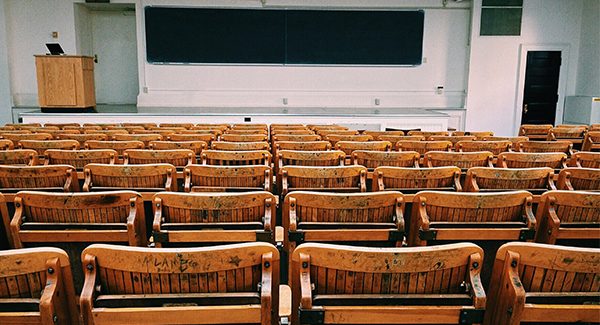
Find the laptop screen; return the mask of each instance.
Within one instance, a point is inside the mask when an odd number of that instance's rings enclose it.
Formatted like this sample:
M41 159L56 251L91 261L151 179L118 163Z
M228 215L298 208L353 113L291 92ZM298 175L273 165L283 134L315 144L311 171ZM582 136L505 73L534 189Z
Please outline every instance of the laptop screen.
M64 52L61 46L57 43L46 43L46 46L50 52L51 55L57 55L64 54Z

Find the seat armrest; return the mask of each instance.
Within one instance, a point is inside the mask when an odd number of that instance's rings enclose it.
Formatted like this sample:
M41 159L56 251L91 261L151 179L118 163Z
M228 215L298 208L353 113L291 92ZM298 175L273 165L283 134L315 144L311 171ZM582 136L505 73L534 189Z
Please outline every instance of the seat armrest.
M291 290L290 286L286 285L279 285L279 324L290 324L290 320L292 311L292 297Z

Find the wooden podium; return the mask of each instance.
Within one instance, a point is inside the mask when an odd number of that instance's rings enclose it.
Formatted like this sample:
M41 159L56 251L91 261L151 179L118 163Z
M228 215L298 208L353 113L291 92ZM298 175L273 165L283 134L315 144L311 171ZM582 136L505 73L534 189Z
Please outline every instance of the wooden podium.
M39 104L43 111L51 111L55 109L84 109L95 108L96 104L94 80L94 62L92 57L85 56L57 55L35 55L37 74L38 92Z

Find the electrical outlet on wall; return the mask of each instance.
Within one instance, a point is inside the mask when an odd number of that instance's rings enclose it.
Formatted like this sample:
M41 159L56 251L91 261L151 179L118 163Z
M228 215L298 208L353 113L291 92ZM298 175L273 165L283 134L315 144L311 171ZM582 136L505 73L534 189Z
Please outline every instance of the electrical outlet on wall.
M444 86L442 85L438 85L436 88L436 94L440 95L443 94L444 90Z

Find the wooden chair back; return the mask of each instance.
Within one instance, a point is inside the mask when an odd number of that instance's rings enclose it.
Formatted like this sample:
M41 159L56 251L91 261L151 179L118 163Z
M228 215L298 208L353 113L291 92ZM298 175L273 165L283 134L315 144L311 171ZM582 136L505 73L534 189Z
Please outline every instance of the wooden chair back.
M547 137L550 130L553 126L552 124L537 125L533 124L522 124L519 130L519 136L527 136L531 141L540 140L546 140Z
M308 151L326 151L331 149L331 143L328 141L278 141L274 141L273 144L275 151L275 153L280 150Z
M600 150L600 131L591 131L586 134L582 147L582 151L596 151Z
M429 151L452 151L452 143L449 141L398 141L396 144L396 149L399 151L414 151L418 152L422 155Z
M0 251L0 280L3 284L0 288L0 324L79 324L79 315L69 258L63 250L55 248L42 247L37 248Z
M1 138L10 140L15 144L16 144L21 141L26 140L52 140L53 138L52 134L46 133L2 133L0 136Z
M154 214L153 229L153 238L157 248L173 245L194 245L203 244L252 242L259 241L275 243L274 237L276 217L277 199L273 194L265 191L257 192L231 193L157 193L153 199L153 210Z
M270 166L272 157L271 153L266 150L233 151L213 150L204 150L201 155L203 165L219 165L228 166L251 165L261 165Z
M285 166L293 165L294 166L343 166L344 164L345 153L339 150L327 151L306 151L284 150L278 150L277 162L278 170Z
M79 142L80 149L81 148L83 148L86 141L91 140L101 141L105 141L109 140L109 136L107 134L97 133L79 134L75 134L59 133L56 138L60 140L75 140Z
M76 134L74 135L80 134L80 131L76 130L44 130L44 133L47 133L52 135L53 139L57 140L61 139L58 137L62 134Z
M298 142L319 141L322 139L321 136L314 134L274 134L271 139L275 142L289 141Z
M212 133L200 133L198 134L173 134L167 137L168 142L169 141L175 141L179 142L184 141L201 141L206 142L209 147L211 143L216 140L216 135Z
M108 164L116 164L117 152L111 149L101 149L79 150L64 150L50 149L46 151L46 158L44 161L44 165L70 165L81 171L86 165L91 163Z
M143 204L141 195L132 191L120 191L97 193L49 193L29 191L18 192L15 198L15 213L11 223L11 232L14 248L21 248L32 243L50 245L54 243L83 243L114 242L123 243L133 246L145 246L147 242L146 237Z
M84 129L83 134L106 134L107 136L108 137L106 141L114 141L113 136L116 134L128 134L130 133L126 130L112 129L105 129L99 130L93 129L91 130L85 130Z
M99 164L89 164L84 167L84 174L85 180L83 186L83 192L129 189L134 189L137 191L155 192L162 191L177 191L176 172L176 167L170 164L121 165Z
M39 127L43 126L39 123L8 123L4 126L13 127L17 129L22 129L28 127Z
M419 167L420 153L413 151L405 151L401 152L389 151L376 151L356 150L352 152L352 164L365 166L370 170L382 166L409 167Z
M130 149L141 149L145 148L144 142L140 141L102 141L90 140L85 142L85 149L111 149L116 151L120 157L123 155L125 150Z
M197 129L201 129L220 130L218 131L223 132L231 127L230 126L229 124L208 124L204 123L206 124L196 124L193 128L192 126L191 130Z
M494 136L494 132L490 131L455 131L451 133L454 136L472 136L476 138L476 140L481 140L485 137L490 137Z
M181 130L175 133L176 134L190 135L197 134L201 134L205 135L207 134L211 134L215 136L215 138L219 138L223 133L224 132L219 129L198 129L192 128L194 129L185 130Z
M298 190L311 191L350 192L366 192L366 183L367 171L366 167L360 166L345 166L325 167L317 166L288 166L282 166L279 171L281 175L281 195L284 196L289 192Z
M186 192L195 191L260 191L262 190L270 192L272 188L272 172L270 166L262 165L219 166L203 165L188 165L184 170L185 181L184 188Z
M149 130L142 129L138 130L133 130L132 129L131 134L157 134L161 135L163 139L167 139L167 137L173 134L175 134L187 130L183 128L181 129L173 129L157 128L153 128Z
M453 244L434 247L394 248L373 248L311 243L307 243L296 248L291 256L292 266L291 284L293 301L292 306L294 324L322 323L335 324L353 323L358 324L395 324L409 322L415 324L445 323L449 324L478 323L482 321L486 300L480 278L483 250L472 243ZM440 301L444 301L444 306L440 308ZM468 321L466 315L473 316Z
M547 140L552 141L564 139L568 140L576 144L581 144L586 135L588 126L573 126L571 127L555 127L549 130Z
M594 168L569 168L562 169L559 174L557 188L561 190L596 191L600 190L600 169Z
M199 248L180 248L176 249L140 248L98 244L92 245L85 249L82 256L86 277L80 301L84 324L111 324L120 323L143 324L185 323L206 324L254 324L271 325L278 312L279 264L279 253L275 247L266 243L245 243Z
M487 137L483 137L482 140L485 141L510 141L512 144L512 149L518 152L519 148L519 143L525 141L529 141L529 138L525 136L508 137L496 136L491 136Z
M148 149L149 142L152 141L159 141L163 139L163 137L159 134L116 134L112 136L115 141L140 141L144 143L144 147Z
M538 221L538 229L536 237L536 242L549 244L556 244L556 240L569 240L569 245L573 245L571 240L582 240L592 244L595 241L597 247L600 240L600 233L597 226L600 222L600 193L572 191L549 191L541 195L540 203L536 212L536 217Z
M512 147L512 141L482 141L478 140L476 141L460 141L456 143L455 147L456 151L463 152L468 152L487 151L491 152L495 156L503 152L507 152L511 151Z
M535 194L539 194L547 190L555 190L556 188L553 180L554 176L553 169L548 167L534 168L500 168L478 167L472 167L467 172L465 182L465 191L469 192L490 191L526 190Z
M223 134L221 137L221 141L234 142L265 142L269 140L267 134Z
M449 242L478 241L493 241L534 240L536 226L536 220L532 210L533 195L525 191L519 191L500 193L459 193L432 191L424 191L416 194L414 198L408 242L410 246L420 246L431 245L437 241Z
M374 138L372 139L378 139L378 137L384 135L382 136L388 135L403 136L405 135L404 131L378 131L366 130L362 132L362 134L369 135L370 135Z
M283 205L282 217L283 227L288 231L286 235L285 246L291 254L297 245L306 242L350 243L362 246L401 246L404 238L404 202L402 194L398 192L358 193L330 193L295 191L286 195Z
M85 134L83 133L87 130L102 130L104 126L100 125L85 125L83 126L66 126L61 130L68 131L77 131L81 134Z
M121 127L125 127L138 128L149 129L153 127L157 127L157 124L155 123L121 123L120 125Z
M159 128L178 128L189 129L193 127L195 125L192 123L160 123L159 126Z
M18 142L17 147L21 149L32 149L36 151L40 157L45 157L45 151L49 149L75 150L79 150L79 142L75 140L22 140Z
M39 160L38 155L36 150L30 149L19 149L15 150L10 150L0 151L0 165L9 165L20 166L18 165L27 166L35 166L39 164Z
M373 191L383 191L396 190L404 193L417 192L423 190L432 189L456 191L462 191L462 187L460 183L460 176L461 172L460 168L453 166L425 168L416 168L388 167L384 166L375 168L372 181Z
M0 151L7 150L12 150L14 149L14 145L12 141L7 139L0 139Z
M0 165L0 188L3 193L16 192L27 189L31 190L69 192L79 192L79 187L77 173L73 166L67 165L35 166L8 166Z
M427 138L433 136L449 136L449 132L447 131L422 131L412 130L407 132L407 135L412 136L423 136Z
M411 136L390 135L385 134L387 135L381 135L376 138L375 139L379 141L388 141L392 143L392 144L396 144L399 141L425 141L426 137L421 135Z
M170 164L176 167L184 167L190 164L196 164L196 158L195 154L192 150L188 149L155 150L135 149L127 149L124 154L124 164L127 165L150 164Z
M336 144L336 149L344 152L347 156L351 156L353 151L357 150L378 151L390 151L392 147L392 143L388 141L338 141Z
M268 124L260 123L256 123L250 124L246 123L240 124L242 123L239 123L231 125L231 129L264 129L268 130Z
M224 134L241 135L255 135L253 134L259 135L257 134L263 135L267 135L269 134L267 129L257 128L258 129L250 128L236 128L232 129L226 130Z
M431 136L426 139L429 141L449 141L452 143L453 147L457 142L462 141L473 141L477 139L475 136L461 136L453 135L451 136Z
M152 141L148 144L151 150L162 150L185 149L189 149L193 151L196 156L200 156L202 151L206 149L208 145L206 141Z
M590 168L600 168L600 152L577 152L572 155L571 164L572 166Z
M558 152L556 153L536 153L514 152L505 152L498 155L496 166L500 168L528 168L547 167L556 169L567 168L567 154Z
M229 151L246 151L265 150L270 151L270 146L268 142L235 142L217 141L213 141L210 149L216 150Z
M68 126L74 127L72 126L79 127L82 125L78 123L46 123L45 122L44 127L58 127L59 129L63 129Z
M318 129L320 130L316 130L316 133L324 138L325 138L331 135L344 136L359 135L359 133L357 130L339 129Z
M473 167L493 167L493 155L490 151L468 152L456 152L434 151L428 151L424 157L424 165L429 167L455 166L463 169L467 169Z
M324 135L324 140L326 140L330 142L335 149L337 142L344 141L365 142L374 140L373 139L373 137L369 135L358 135L360 134L352 135L346 135L340 134L335 133L335 134Z
M573 154L573 143L569 141L531 141L527 141L519 142L519 151L524 152L561 152L565 153L570 156Z
M600 124L591 124L589 127L589 132L596 131L600 131Z
M600 309L597 303L599 298L598 289L598 280L600 276L600 264L598 260L600 249L580 248L531 243L522 243L512 242L504 245L498 250L493 268L492 280L488 292L488 301L484 324L493 324L552 323L600 323Z

